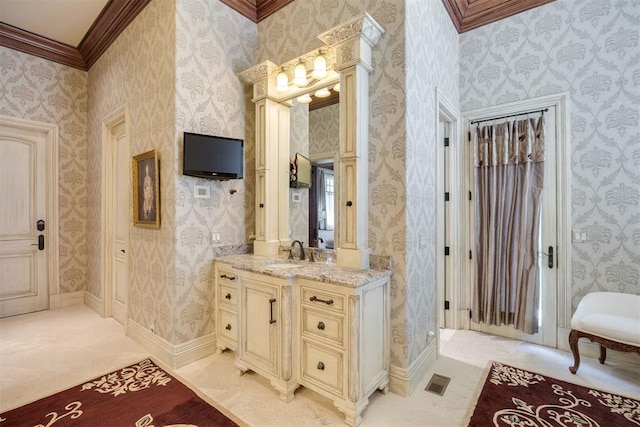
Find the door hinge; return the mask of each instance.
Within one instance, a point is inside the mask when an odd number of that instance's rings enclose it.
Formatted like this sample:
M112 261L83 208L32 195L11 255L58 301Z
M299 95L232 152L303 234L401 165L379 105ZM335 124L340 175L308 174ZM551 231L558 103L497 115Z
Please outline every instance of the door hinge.
M472 311L473 310L469 309L469 318L472 319Z
M444 308L445 310L449 310L450 308L450 302L445 300L444 304Z
M450 254L450 247L446 246L445 247L445 256L449 256Z
M468 198L470 202L472 199L472 193L470 190L468 193Z
M444 146L447 147L449 146L450 142L450 141L449 137L445 137L444 140Z
M445 192L445 196L444 199L445 201L449 201L450 199L450 194L449 192Z
M469 254L469 260L473 259L472 258L472 252L470 249Z
M471 133L472 132L468 131L468 141L471 142Z

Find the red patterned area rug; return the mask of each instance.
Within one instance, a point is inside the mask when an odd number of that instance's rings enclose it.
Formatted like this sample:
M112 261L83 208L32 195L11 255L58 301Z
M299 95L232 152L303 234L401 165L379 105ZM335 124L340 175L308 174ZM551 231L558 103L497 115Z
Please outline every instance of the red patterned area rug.
M494 361L491 366L469 424L473 427L502 426L519 427L549 427L562 426L591 427L640 426L640 401L634 399L573 384L499 363Z
M0 415L0 427L17 426L110 426L155 427L176 425L205 427L212 426L235 426L244 424L231 415L223 413L206 402L189 388L150 360L146 359L138 363L99 377L93 380L6 412Z

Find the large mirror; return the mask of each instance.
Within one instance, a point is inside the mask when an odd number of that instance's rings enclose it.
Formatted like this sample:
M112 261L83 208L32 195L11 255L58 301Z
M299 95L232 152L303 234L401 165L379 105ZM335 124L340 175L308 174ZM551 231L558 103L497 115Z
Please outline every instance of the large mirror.
M290 188L289 201L289 229L290 239L304 242L304 246L334 249L336 224L336 196L337 180L335 164L338 155L340 134L339 105L339 93L333 88L329 96L325 98L312 97L312 102L308 104L294 100L290 112L290 157L293 162L297 154L301 154L311 160L311 188Z

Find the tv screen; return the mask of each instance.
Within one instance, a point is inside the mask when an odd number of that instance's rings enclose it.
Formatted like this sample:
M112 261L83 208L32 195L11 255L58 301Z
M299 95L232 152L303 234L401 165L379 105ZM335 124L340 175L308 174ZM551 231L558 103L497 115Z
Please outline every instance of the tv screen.
M184 146L183 175L187 175L192 176L217 180L240 179L243 177L244 156L243 145L243 140L238 139L184 132Z

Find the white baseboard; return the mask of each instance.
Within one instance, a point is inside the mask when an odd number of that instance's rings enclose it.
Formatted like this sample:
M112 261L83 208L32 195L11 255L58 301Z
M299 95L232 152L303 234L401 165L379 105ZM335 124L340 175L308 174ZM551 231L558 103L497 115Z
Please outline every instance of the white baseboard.
M407 369L393 366L390 367L390 380L389 387L391 391L402 396L410 396L416 389L424 379L429 369L436 362L436 341L434 338L429 345L425 349L411 364Z
M54 309L82 305L84 304L84 297L85 291L76 291L78 292L66 293L51 296L51 299L56 301L54 304L52 300L51 308Z
M624 364L640 365L640 359L636 353L627 353L618 351L608 350L606 360L612 360ZM598 359L600 354L600 348L598 344L582 338L579 342L579 351L581 359L586 357ZM558 328L558 349L571 353L569 345L569 336L571 329L563 328Z
M210 334L182 344L175 345L170 343L136 322L129 319L127 326L127 335L147 349L154 357L156 357L166 365L174 369L178 368L212 354L216 351L216 342L214 334Z
M84 292L84 304L93 310L101 316L104 317L104 305L101 299L93 295L88 292Z

